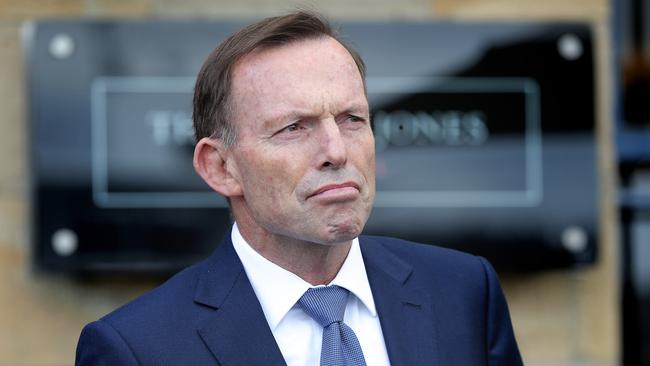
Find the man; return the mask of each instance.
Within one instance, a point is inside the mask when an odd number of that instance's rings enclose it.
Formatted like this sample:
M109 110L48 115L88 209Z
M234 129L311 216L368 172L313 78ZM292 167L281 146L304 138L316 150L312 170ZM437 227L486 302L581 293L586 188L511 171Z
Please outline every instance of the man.
M209 56L198 76L194 99L194 122L198 141L193 166L211 188L228 198L235 222L231 233L210 258L181 272L160 287L84 328L77 349L77 365L464 365L521 365L506 304L496 276L486 260L458 252L389 238L359 237L370 213L375 193L374 143L364 82L364 65L357 53L345 45L317 15L302 12L264 20L229 37Z

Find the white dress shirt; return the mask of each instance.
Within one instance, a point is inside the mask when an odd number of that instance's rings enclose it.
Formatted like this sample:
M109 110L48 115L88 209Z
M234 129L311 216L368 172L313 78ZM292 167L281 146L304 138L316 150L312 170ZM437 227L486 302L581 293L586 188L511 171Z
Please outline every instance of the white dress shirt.
M298 306L297 302L307 289L318 286L313 286L296 275L271 262L258 253L248 244L234 223L231 234L232 242L258 299L273 335L288 366L319 366L323 328ZM355 237L348 255L339 272L329 285L337 285L350 291L343 321L353 329L358 339L368 366L379 366L390 365L379 319L374 303L357 237Z

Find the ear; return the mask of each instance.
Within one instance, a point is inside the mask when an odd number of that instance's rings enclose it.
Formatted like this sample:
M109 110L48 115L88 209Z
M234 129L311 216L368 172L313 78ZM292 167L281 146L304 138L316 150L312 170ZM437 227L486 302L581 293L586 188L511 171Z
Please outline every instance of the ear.
M209 186L217 192L228 198L242 195L242 189L238 182L234 177L231 165L228 161L229 157L229 151L223 145L222 140L205 137L201 139L197 144L194 151L193 164L196 171Z

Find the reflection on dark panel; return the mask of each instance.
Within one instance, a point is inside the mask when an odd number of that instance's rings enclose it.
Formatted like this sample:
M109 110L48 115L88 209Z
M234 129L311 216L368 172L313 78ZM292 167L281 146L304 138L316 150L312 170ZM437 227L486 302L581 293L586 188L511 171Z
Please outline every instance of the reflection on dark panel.
M647 101L650 97L650 29L647 22L650 9L650 1L644 0L629 0L620 2L621 21L619 30L620 34L621 60L621 72L620 79L622 83L622 104L623 118L627 123L650 125L650 111L647 107Z
M650 99L650 0L617 0L612 2L614 13L615 86L617 103L616 108L616 133L620 178L620 196L622 236L622 312L623 335L622 340L623 362L624 366L650 366L650 274L648 270L650 266L650 172L650 109L647 104Z
M365 233L394 236L458 248L486 256L501 269L531 270L593 262L597 253L595 222L597 215L595 161L592 42L589 27L577 24L375 23L342 25L367 62L367 83L377 150L377 201ZM192 169L191 95L195 76L208 51L242 24L231 23L135 22L43 22L33 25L27 42L31 119L35 261L40 268L50 270L174 270L209 253L230 228L226 201L208 189Z
M619 160L623 163L650 162L650 109L647 102L650 98L650 0L617 0L613 2L615 13L615 38L614 46L616 53L615 61L617 66L615 75L618 91L617 119L616 123L617 131L617 145Z

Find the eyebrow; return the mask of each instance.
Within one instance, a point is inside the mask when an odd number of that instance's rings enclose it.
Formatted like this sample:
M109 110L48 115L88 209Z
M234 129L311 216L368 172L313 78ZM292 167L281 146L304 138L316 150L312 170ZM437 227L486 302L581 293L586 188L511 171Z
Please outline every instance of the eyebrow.
M347 112L364 113L368 113L369 115L370 109L368 103L356 103L344 110L344 113Z
M303 118L306 116L309 116L309 113L297 110L287 112L280 112L276 114L266 118L262 122L262 126L265 128L272 129L277 126L286 123Z
M295 109L287 112L283 111L277 113L266 118L262 121L262 127L271 129L278 126L278 125L301 119L319 117L320 113L315 113L307 109ZM344 113L365 114L369 115L370 110L367 103L353 103L346 108L339 112L337 112L337 116Z

